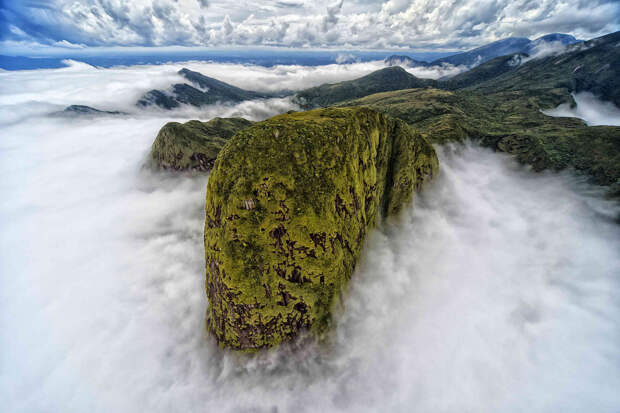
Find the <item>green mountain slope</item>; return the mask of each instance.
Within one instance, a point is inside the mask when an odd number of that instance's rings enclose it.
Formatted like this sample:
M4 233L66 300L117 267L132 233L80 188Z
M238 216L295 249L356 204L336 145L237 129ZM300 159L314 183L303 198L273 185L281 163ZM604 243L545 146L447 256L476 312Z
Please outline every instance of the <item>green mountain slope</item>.
M574 118L555 118L542 114L541 108L554 106L565 99L565 89L547 89L543 96L533 91L510 91L488 95L464 91L454 92L430 88L398 91L377 94L341 104L345 106L365 106L401 119L435 143L472 139L497 150L516 155L520 162L532 165L536 171L547 169L559 170L569 167L582 171L592 177L597 184L612 185L620 180L620 127L603 126L589 127L581 120Z
M347 100L358 98L372 94L381 92L424 87L436 85L436 81L417 78L398 66L393 66L376 71L358 79L332 84L326 84L299 92L296 96L302 107L323 107Z
M620 127L589 127L579 119L549 117L541 113L541 109L549 109L566 102L574 103L571 93L588 91L603 99L620 106L620 31L590 41L569 45L563 53L539 58L531 58L523 53L499 57L446 81L426 81L418 79L397 67L381 70L356 80L314 88L298 94L310 105L368 106L376 110L404 120L434 142L460 141L472 139L501 151L515 154L521 162L532 165L535 170L573 168L587 173L599 184L620 186ZM432 85L443 90L427 88ZM410 90L404 89L411 83Z
M297 96L304 107L326 106L376 93L414 88L433 87L449 90L467 89L485 94L521 90L527 90L545 95L549 91L560 89L564 90L564 101L569 101L571 92L590 91L602 99L611 101L620 107L620 31L590 41L568 45L565 53L533 59L522 53L506 55L492 59L468 71L446 80L436 81L417 78L398 66L382 69L355 80L323 85L299 92Z
M438 87L444 89L453 90L465 88L476 85L517 69L523 60L527 58L527 55L519 53L498 57L488 61L474 68L450 78L444 80L440 80Z
M620 107L620 31L579 44L569 46L567 52L557 55L528 61L498 76L486 79L481 77L480 81L464 85L468 89L485 94L517 90L528 90L543 93L547 90L560 88L570 92L590 91L604 100L610 101ZM467 73L456 77L451 81L457 83L466 77ZM476 73L474 68L468 76ZM448 81L447 86L454 88Z

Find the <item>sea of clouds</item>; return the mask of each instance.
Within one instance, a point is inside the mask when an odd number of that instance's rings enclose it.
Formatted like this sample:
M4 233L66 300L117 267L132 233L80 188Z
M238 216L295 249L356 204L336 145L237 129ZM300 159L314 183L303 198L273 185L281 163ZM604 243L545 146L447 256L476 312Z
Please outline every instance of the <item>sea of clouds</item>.
M295 89L357 77L375 69L365 64L266 68L191 62L186 64L100 69L78 63L62 69L0 73L0 363L0 411L13 412L356 412L617 412L620 408L620 271L618 205L603 199L601 190L569 174L533 173L510 158L473 145L439 147L441 174L400 218L378 228L369 239L329 347L291 354L278 351L249 360L221 352L203 329L206 306L202 237L206 178L153 172L142 168L156 133L165 122L235 115L259 120L296 107L287 99L274 99L168 112L156 110L138 111L132 105L143 92L179 81L175 71L185 66L236 85L257 90ZM108 110L127 110L130 115L89 118L59 118L45 115L77 102Z

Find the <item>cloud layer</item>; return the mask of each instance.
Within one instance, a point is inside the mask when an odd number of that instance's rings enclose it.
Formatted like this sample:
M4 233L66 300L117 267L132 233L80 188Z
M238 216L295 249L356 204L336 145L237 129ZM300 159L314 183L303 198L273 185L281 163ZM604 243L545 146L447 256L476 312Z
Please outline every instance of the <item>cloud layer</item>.
M15 122L26 117L44 114L60 110L69 105L76 104L92 106L104 110L119 110L136 116L187 117L206 119L216 116L242 116L254 120L262 119L296 108L289 98L249 101L234 105L213 105L200 108L186 106L174 111L162 112L155 108L149 111L139 110L134 105L144 93L152 89L167 89L174 84L188 81L176 72L185 67L203 74L245 89L266 92L274 92L284 90L298 90L320 85L358 78L386 66L382 61L376 61L318 66L278 65L270 67L237 64L202 62L195 61L156 65L119 66L106 69L99 68L80 62L67 60L68 67L50 70L46 69L15 72L0 72L0 118L8 122Z
M509 36L534 37L551 32L566 32L586 38L620 29L620 3L608 0L566 0L561 2L530 0L438 0L389 0L382 3L359 0L338 1L329 3L300 0L289 1L267 0L259 3L247 0L135 0L130 2L117 0L6 0L0 8L0 37L8 42L39 43L71 48L87 46L160 46L177 45L200 46L262 46L384 48L468 48Z
M617 213L618 205L602 199L598 188L587 186L568 174L535 174L506 156L473 146L440 147L441 175L397 221L377 229L369 239L346 299L346 311L338 318L331 348L311 349L296 355L277 351L256 359L239 359L222 353L205 335L204 251L202 246L206 177L153 173L141 168L158 129L167 121L240 114L257 120L289 109L286 105L274 106L268 101L245 102L250 106L211 106L199 112L143 112L124 117L71 119L40 116L47 108L74 103L80 96L95 107L131 104L134 93L174 80L176 66L99 69L74 63L70 68L0 73L0 380L0 405L8 412L218 412L229 413L316 412L518 412L617 413L620 402L620 353L620 297ZM347 76L338 65L320 68L256 68L197 64L193 67L243 86L252 83L263 89L278 81L303 87L315 76Z

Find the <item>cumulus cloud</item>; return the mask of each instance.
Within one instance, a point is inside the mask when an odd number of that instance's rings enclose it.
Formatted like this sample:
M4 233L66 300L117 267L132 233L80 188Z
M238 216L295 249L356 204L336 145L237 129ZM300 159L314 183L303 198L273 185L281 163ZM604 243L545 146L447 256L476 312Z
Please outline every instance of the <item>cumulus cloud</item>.
M267 0L259 4L229 0L137 0L130 2L107 0L51 0L47 2L7 2L0 13L8 24L0 34L6 40L29 40L48 44L65 40L72 43L92 46L111 45L240 45L244 46L259 45L326 47L403 48L469 48L510 36L536 37L551 32L569 32L583 39L620 29L620 4L605 0L585 1L542 2L531 0L470 0L458 2L451 0L391 0L381 4L364 1L339 2L328 4L314 2ZM18 27L21 34L7 27Z
M350 53L339 53L336 58L336 63L341 64L354 62L359 61L359 58Z
M440 148L442 173L398 220L378 228L369 239L345 302L346 311L338 317L330 347L294 354L278 351L250 360L223 353L205 334L204 252L202 242L206 177L154 173L141 169L157 131L167 120L187 121L197 113L149 111L120 118L64 119L36 116L33 101L67 104L81 97L97 108L127 100L139 90L175 81L175 66L99 69L74 62L62 69L0 73L0 295L2 328L0 332L0 403L6 411L131 412L295 412L460 411L491 412L520 411L557 412L557 406L569 406L569 411L614 412L620 403L617 343L620 339L620 286L617 279L619 232L605 211L616 205L575 190L580 184L568 175L533 174L507 157L474 146ZM268 69L222 66L217 69L240 85L284 82L299 86L324 70L341 77L357 65L331 65L312 72L290 67ZM213 106L200 119L218 115L258 113L257 108ZM263 118L287 107L269 108L267 101L245 102L264 109ZM10 117L10 112L29 113L25 119ZM195 68L212 67L198 62Z
M342 8L344 0L340 0L339 2L331 6L327 6L327 13L324 17L322 23L322 28L323 32L326 32L337 24L339 19L339 14Z

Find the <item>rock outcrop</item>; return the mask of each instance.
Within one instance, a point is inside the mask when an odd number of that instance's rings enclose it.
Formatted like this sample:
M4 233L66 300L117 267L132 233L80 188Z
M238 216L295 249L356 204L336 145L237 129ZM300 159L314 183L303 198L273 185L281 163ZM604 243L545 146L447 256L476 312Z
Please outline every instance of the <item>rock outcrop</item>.
M335 108L280 115L239 132L224 147L217 158L207 186L205 230L206 288L209 301L206 326L222 346L239 350L252 350L270 347L295 339L303 330L312 337L320 337L331 323L333 309L339 308L343 291L352 275L368 231L383 217L395 214L412 199L413 192L438 173L438 161L432 145L403 122L364 108Z
M226 142L237 132L250 126L252 122L242 118L215 118L207 122L201 122L196 119L183 124L175 122L167 123L159 132L152 146L150 157L153 167L183 171L188 170L202 172L210 170L219 152Z

